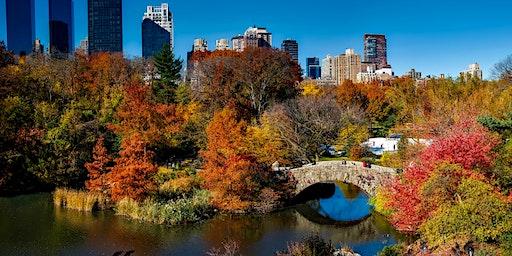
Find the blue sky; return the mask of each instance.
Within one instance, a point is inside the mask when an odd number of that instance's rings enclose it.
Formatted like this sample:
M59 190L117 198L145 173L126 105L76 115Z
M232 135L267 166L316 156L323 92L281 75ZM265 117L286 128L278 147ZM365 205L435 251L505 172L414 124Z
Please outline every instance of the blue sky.
M396 74L402 74L413 67L425 74L438 74L442 73L456 75L470 63L479 62L484 70L484 76L488 77L490 70L495 63L512 53L512 0L468 0L464 1L452 0L392 0L388 1L362 0L318 0L314 1L294 0L260 0L256 1L226 0L221 1L191 0L158 1L152 0L123 0L124 51L129 56L141 56L141 21L146 5L168 2L175 16L175 30L176 54L184 58L194 39L200 37L207 39L211 49L218 38L230 38L239 33L243 33L248 26L255 25L267 27L273 34L274 47L278 47L283 39L290 38L298 40L301 63L305 62L305 57L342 53L347 48L354 48L358 53L362 53L362 38L364 33L382 33L387 35L389 60ZM36 36L48 46L48 13L47 0L36 0ZM75 44L87 36L87 0L75 0ZM0 40L5 40L5 0L0 0Z

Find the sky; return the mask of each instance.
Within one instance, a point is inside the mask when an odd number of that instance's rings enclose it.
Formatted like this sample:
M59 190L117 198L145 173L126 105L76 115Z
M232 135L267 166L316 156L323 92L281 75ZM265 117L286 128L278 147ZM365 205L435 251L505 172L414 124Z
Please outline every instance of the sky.
M273 34L273 47L280 47L282 40L289 38L296 39L299 44L300 61L303 67L307 57L316 57L323 58L326 54L336 55L344 52L346 48L354 48L358 54L362 54L363 46L363 34L368 33L386 34L388 42L388 61L397 75L402 75L412 67L426 75L435 75L444 74L456 76L471 63L478 62L484 70L484 77L489 77L493 65L512 53L512 0L391 0L387 1L363 0L264 0L252 1L230 0L215 1L203 0L123 0L123 44L125 55L129 57L141 56L141 27L142 17L147 5L158 5L164 2L168 2L174 15L175 31L175 54L184 59L195 38L204 38L208 41L210 49L214 48L216 39L227 38L243 33L249 26L255 25L265 27ZM74 0L75 31L74 36L76 46L87 36L87 0ZM48 0L34 0L36 4L36 38L41 39L44 45L48 47ZM6 40L5 15L5 0L0 0L0 40Z

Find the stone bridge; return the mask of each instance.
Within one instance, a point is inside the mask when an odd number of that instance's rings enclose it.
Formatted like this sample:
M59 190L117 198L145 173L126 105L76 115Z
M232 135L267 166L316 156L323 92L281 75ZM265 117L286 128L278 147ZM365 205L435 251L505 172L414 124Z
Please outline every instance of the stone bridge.
M297 182L295 193L297 195L306 188L317 183L325 183L339 181L352 184L357 186L371 196L375 195L377 188L393 178L397 173L396 169L374 165L369 168L363 166L362 162L346 161L328 161L324 162L319 162L314 165L307 165L299 168L291 169L289 172L291 175Z

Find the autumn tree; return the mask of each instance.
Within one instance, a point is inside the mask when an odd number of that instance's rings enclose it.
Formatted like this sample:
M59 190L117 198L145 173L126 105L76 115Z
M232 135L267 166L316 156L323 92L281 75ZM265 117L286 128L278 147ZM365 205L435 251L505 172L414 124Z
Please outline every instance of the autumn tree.
M291 100L275 106L269 111L268 115L279 134L281 139L288 147L296 160L315 162L321 153L320 144L327 144L333 145L338 137L339 131L345 123L344 119L357 118L358 112L351 110L343 110L336 102L334 96L330 94L316 97L303 97L296 100Z
M157 171L157 166L152 163L152 159L155 154L151 151L146 149L147 144L139 134L133 134L122 139L121 146L121 150L119 153L119 157L114 160L115 164L108 176L108 181L111 187L111 196L114 201L119 201L126 197L136 200L141 200L156 189L156 185L152 177Z
M503 60L495 65L493 72L493 75L497 78L505 80L512 83L512 55L509 55Z
M435 170L439 168L439 165L447 163L458 165L468 172L460 171L450 171L454 169L440 169L445 172L437 176L449 178L448 174L465 174L477 177L484 177L489 169L493 166L495 157L493 150L498 143L496 137L487 131L473 120L457 124L444 136L440 137L434 141L432 145L424 150L419 157L419 161L408 166L402 176L394 181L390 189L390 197L389 204L394 211L391 217L393 224L399 229L404 231L415 232L422 223L435 211L436 207L432 206L439 202L434 203L430 200L437 197L431 195L439 195L439 192L427 192L426 197L422 197L421 190L431 177L436 177ZM444 191L439 187L435 188L434 184L438 184L442 185L448 181L438 182L434 182L431 180L428 191Z
M221 111L216 113L206 129L208 141L207 149L201 153L204 160L203 168L200 174L204 181L204 187L208 189L212 192L212 203L218 208L224 210L243 210L248 208L255 192L256 183L251 179L255 173L258 172L258 167L255 162L255 159L247 153L245 142L246 124L244 121L238 121L236 114L231 108L227 107Z
M249 48L242 52L226 51L215 51L198 63L196 84L193 88L197 96L204 104L212 106L214 111L232 103L242 115L247 115L247 120L251 117L259 117L263 112L274 104L293 98L299 93L297 84L301 79L300 67L285 53L274 49L256 48Z
M85 168L87 169L88 173L88 179L86 183L86 188L91 191L96 191L104 193L107 193L109 189L108 177L107 176L110 168L109 165L112 160L109 155L105 147L104 142L105 140L103 136L100 136L97 141L93 151L93 161L85 164Z
M151 91L148 86L135 83L124 87L124 96L123 101L116 113L117 123L110 124L110 128L123 137L129 137L134 134L138 134L144 142L150 145L157 146L161 145L165 146L171 144L172 135L179 131L187 118L187 107L175 104L165 104L156 102L151 99Z

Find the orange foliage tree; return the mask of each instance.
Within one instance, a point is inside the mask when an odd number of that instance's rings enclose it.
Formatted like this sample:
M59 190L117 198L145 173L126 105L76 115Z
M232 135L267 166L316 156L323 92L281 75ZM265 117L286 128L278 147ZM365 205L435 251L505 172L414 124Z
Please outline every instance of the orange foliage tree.
M136 200L141 200L157 188L152 177L157 171L157 166L152 163L152 159L155 154L151 151L146 149L146 144L141 135L135 133L128 137L123 138L121 145L122 150L119 153L120 157L115 160L115 165L109 175L109 182L111 186L111 196L114 201L118 201L126 197Z
M93 162L87 163L84 165L88 172L88 179L86 183L86 188L91 191L96 191L104 193L108 191L109 187L107 178L107 174L109 170L108 165L112 160L108 154L107 150L104 145L104 138L102 135L97 141L95 146L93 150Z
M224 210L243 210L249 207L249 203L254 194L254 190L256 185L252 178L258 168L253 157L246 153L245 139L247 124L243 121L238 121L235 112L230 108L225 108L221 111L216 113L206 130L208 141L206 150L201 153L204 160L203 170L199 173L204 180L204 187L212 192L212 202L215 207Z
M134 84L125 87L125 90L123 102L116 114L119 122L110 126L114 131L122 136L130 136L135 133L139 134L142 140L150 144L157 142L166 141L173 134L179 131L182 124L187 120L186 107L173 104L163 104L152 101L151 96L151 91L149 86Z

